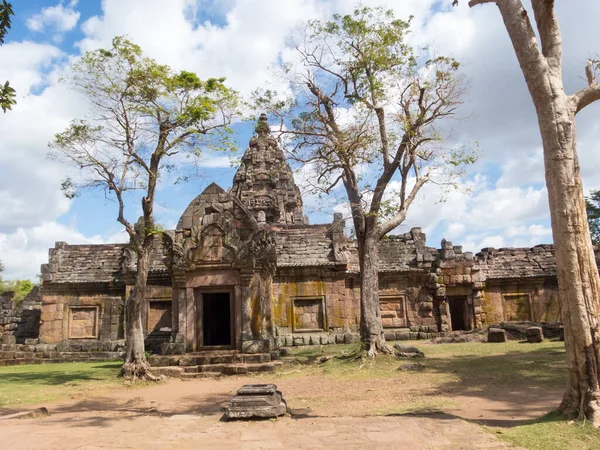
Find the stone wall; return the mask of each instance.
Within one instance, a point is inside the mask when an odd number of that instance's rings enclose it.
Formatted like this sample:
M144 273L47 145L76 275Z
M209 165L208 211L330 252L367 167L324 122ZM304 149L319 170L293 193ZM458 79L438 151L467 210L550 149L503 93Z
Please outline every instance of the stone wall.
M0 295L0 335L4 343L23 343L25 339L38 339L41 309L41 299L39 286L34 288L17 306L13 301L14 292L7 292Z
M123 338L124 334L123 308L124 300L124 289L112 289L101 290L88 288L84 290L56 291L50 290L44 291L41 311L40 342L50 344L66 341L79 341L84 342L89 340L116 341Z
M320 323L321 331L336 333L347 333L353 331L358 331L359 309L358 297L355 291L358 286L350 286L344 274L325 269L306 268L299 267L280 270L273 283L273 324L278 335L288 335L294 333L315 332L320 330L305 327L296 320L310 304L323 312ZM318 313L315 319L319 319Z
M531 278L529 279L514 279L499 281L491 281L486 283L486 289L484 295L484 309L486 316L486 323L495 323L508 321L560 322L560 313L558 297L558 287L556 279L540 278Z

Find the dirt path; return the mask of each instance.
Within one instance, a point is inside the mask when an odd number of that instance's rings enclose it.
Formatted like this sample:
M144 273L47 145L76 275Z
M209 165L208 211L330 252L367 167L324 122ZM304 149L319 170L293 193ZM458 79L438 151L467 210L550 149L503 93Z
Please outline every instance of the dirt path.
M273 421L249 422L220 422L222 408L242 384L271 381L265 378L233 378L189 380L170 380L162 384L140 389L118 389L106 395L86 399L65 401L47 405L52 415L42 419L0 421L0 440L2 448L19 449L171 448L218 449L239 448L245 449L262 448L433 448L437 450L463 448L509 448L492 434L475 425L462 421L461 417L497 425L514 425L523 420L536 417L555 406L560 396L553 392L514 392L487 390L484 398L481 392L457 392L447 393L456 401L441 414L372 416L374 410L384 411L394 404L410 398L412 388L389 380L383 383L360 380L343 382L316 377L283 378L275 380L293 412L292 416Z

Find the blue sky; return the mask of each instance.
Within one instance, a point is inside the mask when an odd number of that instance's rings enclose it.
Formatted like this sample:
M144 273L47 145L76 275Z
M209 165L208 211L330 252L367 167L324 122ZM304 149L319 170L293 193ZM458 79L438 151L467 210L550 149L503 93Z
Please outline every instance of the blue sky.
M5 278L33 278L39 271L39 265L47 261L47 250L58 240L76 243L125 241L125 236L115 220L115 204L100 192L89 192L69 202L60 192L60 181L70 174L68 169L46 159L47 143L73 119L85 115L86 105L58 82L62 72L84 51L109 46L113 36L126 34L156 60L179 70L192 70L204 78L224 75L232 86L244 95L261 86L285 88L269 68L282 58L293 58L293 50L287 47L291 31L311 18L326 18L335 13L349 13L356 4L350 0L152 0L46 0L13 0L15 16L4 46L0 47L0 82L9 79L18 92L18 103L12 112L0 115L0 259L6 267ZM455 9L438 0L365 0L362 4L390 6L400 18L414 15L411 37L413 45L426 45L442 54L449 54L460 60L470 86L463 105L464 119L454 124L448 139L453 144L478 141L481 153L479 162L470 168L460 190L447 193L445 202L438 202L442 193L434 185L427 187L409 213L408 221L397 231L404 232L412 226L421 226L428 235L428 245L438 246L442 236L473 251L486 246L525 246L551 242L540 139L534 111L498 11L491 4L470 10L464 1ZM564 78L567 91L572 92L583 87L583 67L588 56L600 53L600 1L583 0L574 3L556 2L564 40ZM199 163L199 176L182 185L163 184L157 207L159 221L172 228L189 202L213 181L228 189L235 171L225 155L206 154ZM596 119L600 106L595 104L578 116L579 151L585 190L600 189L600 125ZM312 223L329 221L336 205L332 198L328 203L305 193L305 205ZM235 139L242 153L252 133L252 125L236 125ZM306 168L295 175L300 188L312 174ZM129 210L131 220L135 220L137 204Z

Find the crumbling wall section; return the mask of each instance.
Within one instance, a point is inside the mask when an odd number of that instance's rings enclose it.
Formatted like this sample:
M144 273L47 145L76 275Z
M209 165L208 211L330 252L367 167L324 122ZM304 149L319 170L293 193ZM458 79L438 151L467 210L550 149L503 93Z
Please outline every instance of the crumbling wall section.
M22 343L27 339L37 339L39 334L39 329L41 310L41 299L39 287L35 287L20 303L15 304L13 300L14 292L7 292L0 295L0 335L3 343Z

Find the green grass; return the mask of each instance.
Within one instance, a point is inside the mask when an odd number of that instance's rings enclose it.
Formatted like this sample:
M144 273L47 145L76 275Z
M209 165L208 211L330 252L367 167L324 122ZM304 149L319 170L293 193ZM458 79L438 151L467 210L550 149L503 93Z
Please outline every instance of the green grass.
M566 368L564 343L547 340L540 344L531 345L512 341L497 344L479 343L444 344L430 344L419 340L405 343L416 346L425 353L426 358L401 360L395 357L385 355L372 360L361 359L359 345L311 347L291 350L291 356L280 372L282 377L299 377L310 375L343 380L395 380L415 386L415 390L421 389L421 393L396 404L382 409L374 410L375 414L396 414L443 411L456 405L455 399L461 396L485 396L490 386L506 390L535 388L560 390L566 383ZM519 426L503 428L485 428L503 440L530 450L583 450L600 449L600 430L596 430L588 424L569 421L554 412ZM417 370L397 370L399 366L413 364L417 362L424 366ZM328 355L334 358L323 364L316 363L319 357Z
M522 387L549 388L562 388L566 380L566 368L563 342L545 341L540 344L530 345L511 341L500 344L474 343L448 344L430 344L420 340L405 344L417 346L427 357L416 359L400 359L390 355L382 355L374 360L361 358L360 345L317 346L291 349L289 357L284 358L285 365L275 374L261 374L260 377L278 378L323 377L333 380L349 381L365 387L364 392L356 391L350 393L350 397L368 396L373 385L392 386L396 383L411 387L411 396L402 397L402 401L380 407L374 402L368 414L386 415L412 412L441 411L455 406L459 396L486 395L490 386L510 389ZM122 379L117 378L122 362L104 362L100 363L73 363L0 367L0 408L15 408L30 404L42 404L62 399L83 398L122 386ZM515 427L485 429L497 434L500 439L531 450L577 450L600 449L600 431L594 429L588 424L567 421L553 412L537 419ZM313 394L307 392L307 404L326 403L336 399L328 394ZM424 366L416 370L397 370L401 366L418 363ZM333 358L322 364L317 363L318 358L329 355Z
M112 386L122 385L122 379L117 377L123 362L117 361L115 362L85 363L65 363L41 365L27 365L0 367L0 408L19 407L23 405L43 403L68 398L76 398L105 390Z
M600 430L594 429L589 423L573 422L568 421L557 413L552 412L528 424L509 428L491 429L496 432L500 439L531 450L585 450L600 449Z
M391 355L380 355L375 360L360 358L360 348L359 344L291 349L290 357L284 359L288 364L279 372L285 376L293 376L316 375L348 379L380 379L384 378L410 376L417 374L421 377L431 377L461 384L468 381L473 388L485 387L486 383L499 383L512 386L532 383L537 386L562 386L566 381L566 367L564 355L564 343L555 341L545 341L534 346L512 341L497 344L479 343L444 344L427 344L422 341L412 341L405 344L416 346L425 353L426 358L407 359L401 360ZM417 363L423 364L423 369L418 371L397 371L400 365ZM317 364L316 360L322 356L334 356L324 364Z

